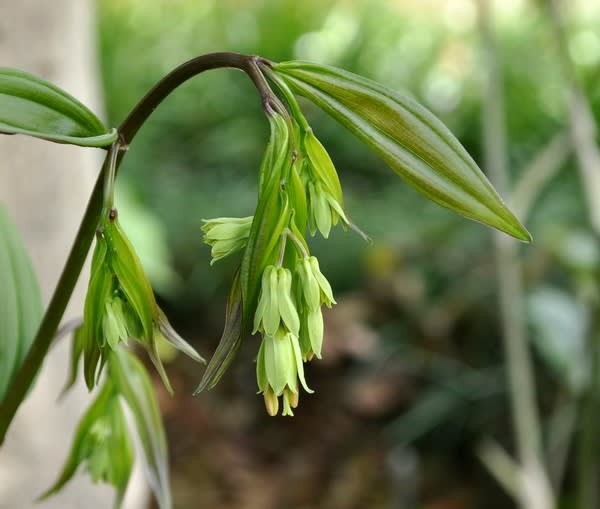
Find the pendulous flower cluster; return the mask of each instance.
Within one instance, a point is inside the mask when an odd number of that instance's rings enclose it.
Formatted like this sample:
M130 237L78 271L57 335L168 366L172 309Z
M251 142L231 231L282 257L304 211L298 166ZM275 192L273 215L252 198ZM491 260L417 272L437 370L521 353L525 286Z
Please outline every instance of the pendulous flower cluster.
M317 258L311 255L305 236L307 231L314 236L318 232L327 239L333 226L341 222L345 227L350 223L344 210L342 190L336 170L329 156L304 119L273 112L269 115L271 136L259 173L259 200L254 216L242 218L220 218L203 221L204 241L212 247L212 262L243 249L240 277L244 313L243 322L248 330L262 337L256 361L256 373L259 392L263 395L267 412L271 415L279 414L280 406L282 415L293 415L293 409L298 405L300 388L312 393L305 379L304 364L315 358L321 358L324 330L322 306L331 307L335 302L330 284L321 272Z

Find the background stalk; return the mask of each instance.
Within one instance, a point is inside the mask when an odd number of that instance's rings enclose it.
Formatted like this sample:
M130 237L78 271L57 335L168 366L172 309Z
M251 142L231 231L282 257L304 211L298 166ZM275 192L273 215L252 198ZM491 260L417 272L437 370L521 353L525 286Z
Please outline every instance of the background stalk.
M597 126L589 103L579 83L573 62L568 51L563 4L558 0L547 0L546 5L558 52L561 69L567 92L569 131L583 189L586 197L589 222L596 239L600 239L600 153L596 141ZM600 442L597 436L597 429L600 410L597 392L598 382L600 378L600 343L599 339L600 323L598 319L598 302L590 302L593 319L588 336L587 352L590 359L591 375L581 403L581 427L578 437L577 506L581 509L595 509L599 507L600 497L597 484L597 480L600 473Z
M518 502L523 509L552 509L555 505L554 499L541 456L542 447L539 417L536 406L534 374L526 334L523 313L524 306L523 297L522 266L519 259L518 246L514 240L501 233L494 233L501 317L513 423L516 442L520 476L517 494ZM506 139L502 80L493 24L492 6L489 0L479 0L479 20L485 68L485 80L482 116L485 167L492 183L501 194L507 196L510 191L510 181L506 159Z

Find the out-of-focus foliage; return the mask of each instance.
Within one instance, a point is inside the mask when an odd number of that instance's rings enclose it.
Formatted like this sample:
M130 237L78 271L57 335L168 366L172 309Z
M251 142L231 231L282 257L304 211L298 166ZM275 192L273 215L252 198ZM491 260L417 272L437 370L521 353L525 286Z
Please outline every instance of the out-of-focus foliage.
M327 243L315 240L312 248L339 297L339 309L327 316L323 361L311 368L317 396L307 396L292 426L278 421L265 425L252 385L254 344L239 357L217 393L206 393L192 409L183 410L180 403L166 403L168 427L178 432L202 429L209 438L191 439L193 454L184 445L173 469L188 469L205 490L209 507L230 507L200 477L236 471L225 459L228 451L258 473L255 480L264 497L280 493L273 506L345 508L360 500L363 507L389 507L380 501L339 495L339 482L351 493L356 472L381 471L369 448L415 445L425 466L423 487L432 503L441 492L462 501L455 507L508 507L505 498L489 496L489 479L480 473L476 477L488 491L485 503L464 492L470 482L447 473L482 468L473 460L459 460L483 435L494 435L509 443L509 411L506 398L492 244L489 229L461 219L417 195L347 133L305 101L302 106L339 171L350 219L374 239L370 246L351 232L334 231ZM259 54L275 61L305 59L345 68L412 95L442 119L481 165L481 60L475 0L350 1L232 0L99 0L100 34L103 74L110 125L119 123L139 98L164 74L186 59L206 52L227 50ZM202 244L201 219L225 215L247 216L254 210L258 168L269 130L254 89L242 73L220 69L193 79L169 98L154 114L131 146L118 180L151 218L145 223L166 233L161 259L173 261L161 284L171 281L169 290L156 287L175 322L181 325L203 355L211 352L219 336L227 290L237 262L226 259L209 268L210 248ZM580 303L592 293L598 268L598 247L589 232L584 199L573 159L566 157L560 171L541 192L525 222L535 242L523 250L528 314L541 390L540 399L544 420L554 413L557 394L579 390L586 378L580 341L588 329ZM553 35L539 2L522 0L496 1L499 43L504 76L509 169L516 182L548 143L567 128L566 102ZM595 113L600 119L600 6L591 0L568 1L568 45L579 77ZM292 486L311 464L321 465L310 488L278 492L264 476ZM191 391L199 379L200 371L182 361L173 380ZM366 492L375 493L383 481L357 474ZM182 507L197 507L193 494L185 506L185 481L180 480ZM345 456L336 448L362 443ZM325 421L336 436L320 428ZM128 231L127 216L119 215Z

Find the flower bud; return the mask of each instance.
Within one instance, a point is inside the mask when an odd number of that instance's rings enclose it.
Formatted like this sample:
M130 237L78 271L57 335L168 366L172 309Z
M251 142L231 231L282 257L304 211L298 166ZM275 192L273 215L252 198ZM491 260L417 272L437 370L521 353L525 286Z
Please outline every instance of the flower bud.
M307 313L307 332L312 352L319 359L321 359L321 353L323 340L324 330L323 318L321 309L319 306L317 309L311 310Z
M106 340L112 349L116 348L119 342L127 343L128 333L126 322L123 312L122 300L117 297L107 300L105 307L105 313L103 319L103 328Z
M309 210L309 225L311 233L313 237L318 229L323 237L327 239L331 230L332 222L332 215L326 193L319 182L310 181L308 184Z

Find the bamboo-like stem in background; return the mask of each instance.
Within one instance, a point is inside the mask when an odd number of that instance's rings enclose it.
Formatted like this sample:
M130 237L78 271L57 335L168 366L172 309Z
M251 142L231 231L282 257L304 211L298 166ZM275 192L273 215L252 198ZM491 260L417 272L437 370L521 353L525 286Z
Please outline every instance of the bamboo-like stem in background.
M543 463L540 425L536 402L534 376L525 327L523 312L523 292L522 267L516 242L500 232L494 234L495 241L498 285L503 331L503 337L513 421L519 466L519 477L518 502L522 509L553 509L555 505L554 498ZM484 61L485 81L482 109L482 120L485 167L492 182L502 195L508 196L510 191L510 181L506 158L506 141L503 92L498 54L494 32L492 7L489 0L479 0L479 19Z
M564 81L566 86L568 97L569 126L572 145L578 165L582 186L586 195L589 220L596 238L600 238L600 152L595 140L597 127L592 111L585 95L578 81L576 71L568 51L561 0L548 0L547 5L550 20L556 41ZM577 501L579 509L595 509L599 507L600 499L597 482L600 471L600 445L597 428L600 417L600 405L597 394L598 381L600 377L600 343L599 339L600 321L594 317L588 336L587 347L591 364L591 375L587 389L582 398L581 428L578 442ZM592 314L598 315L598 303L591 302Z

